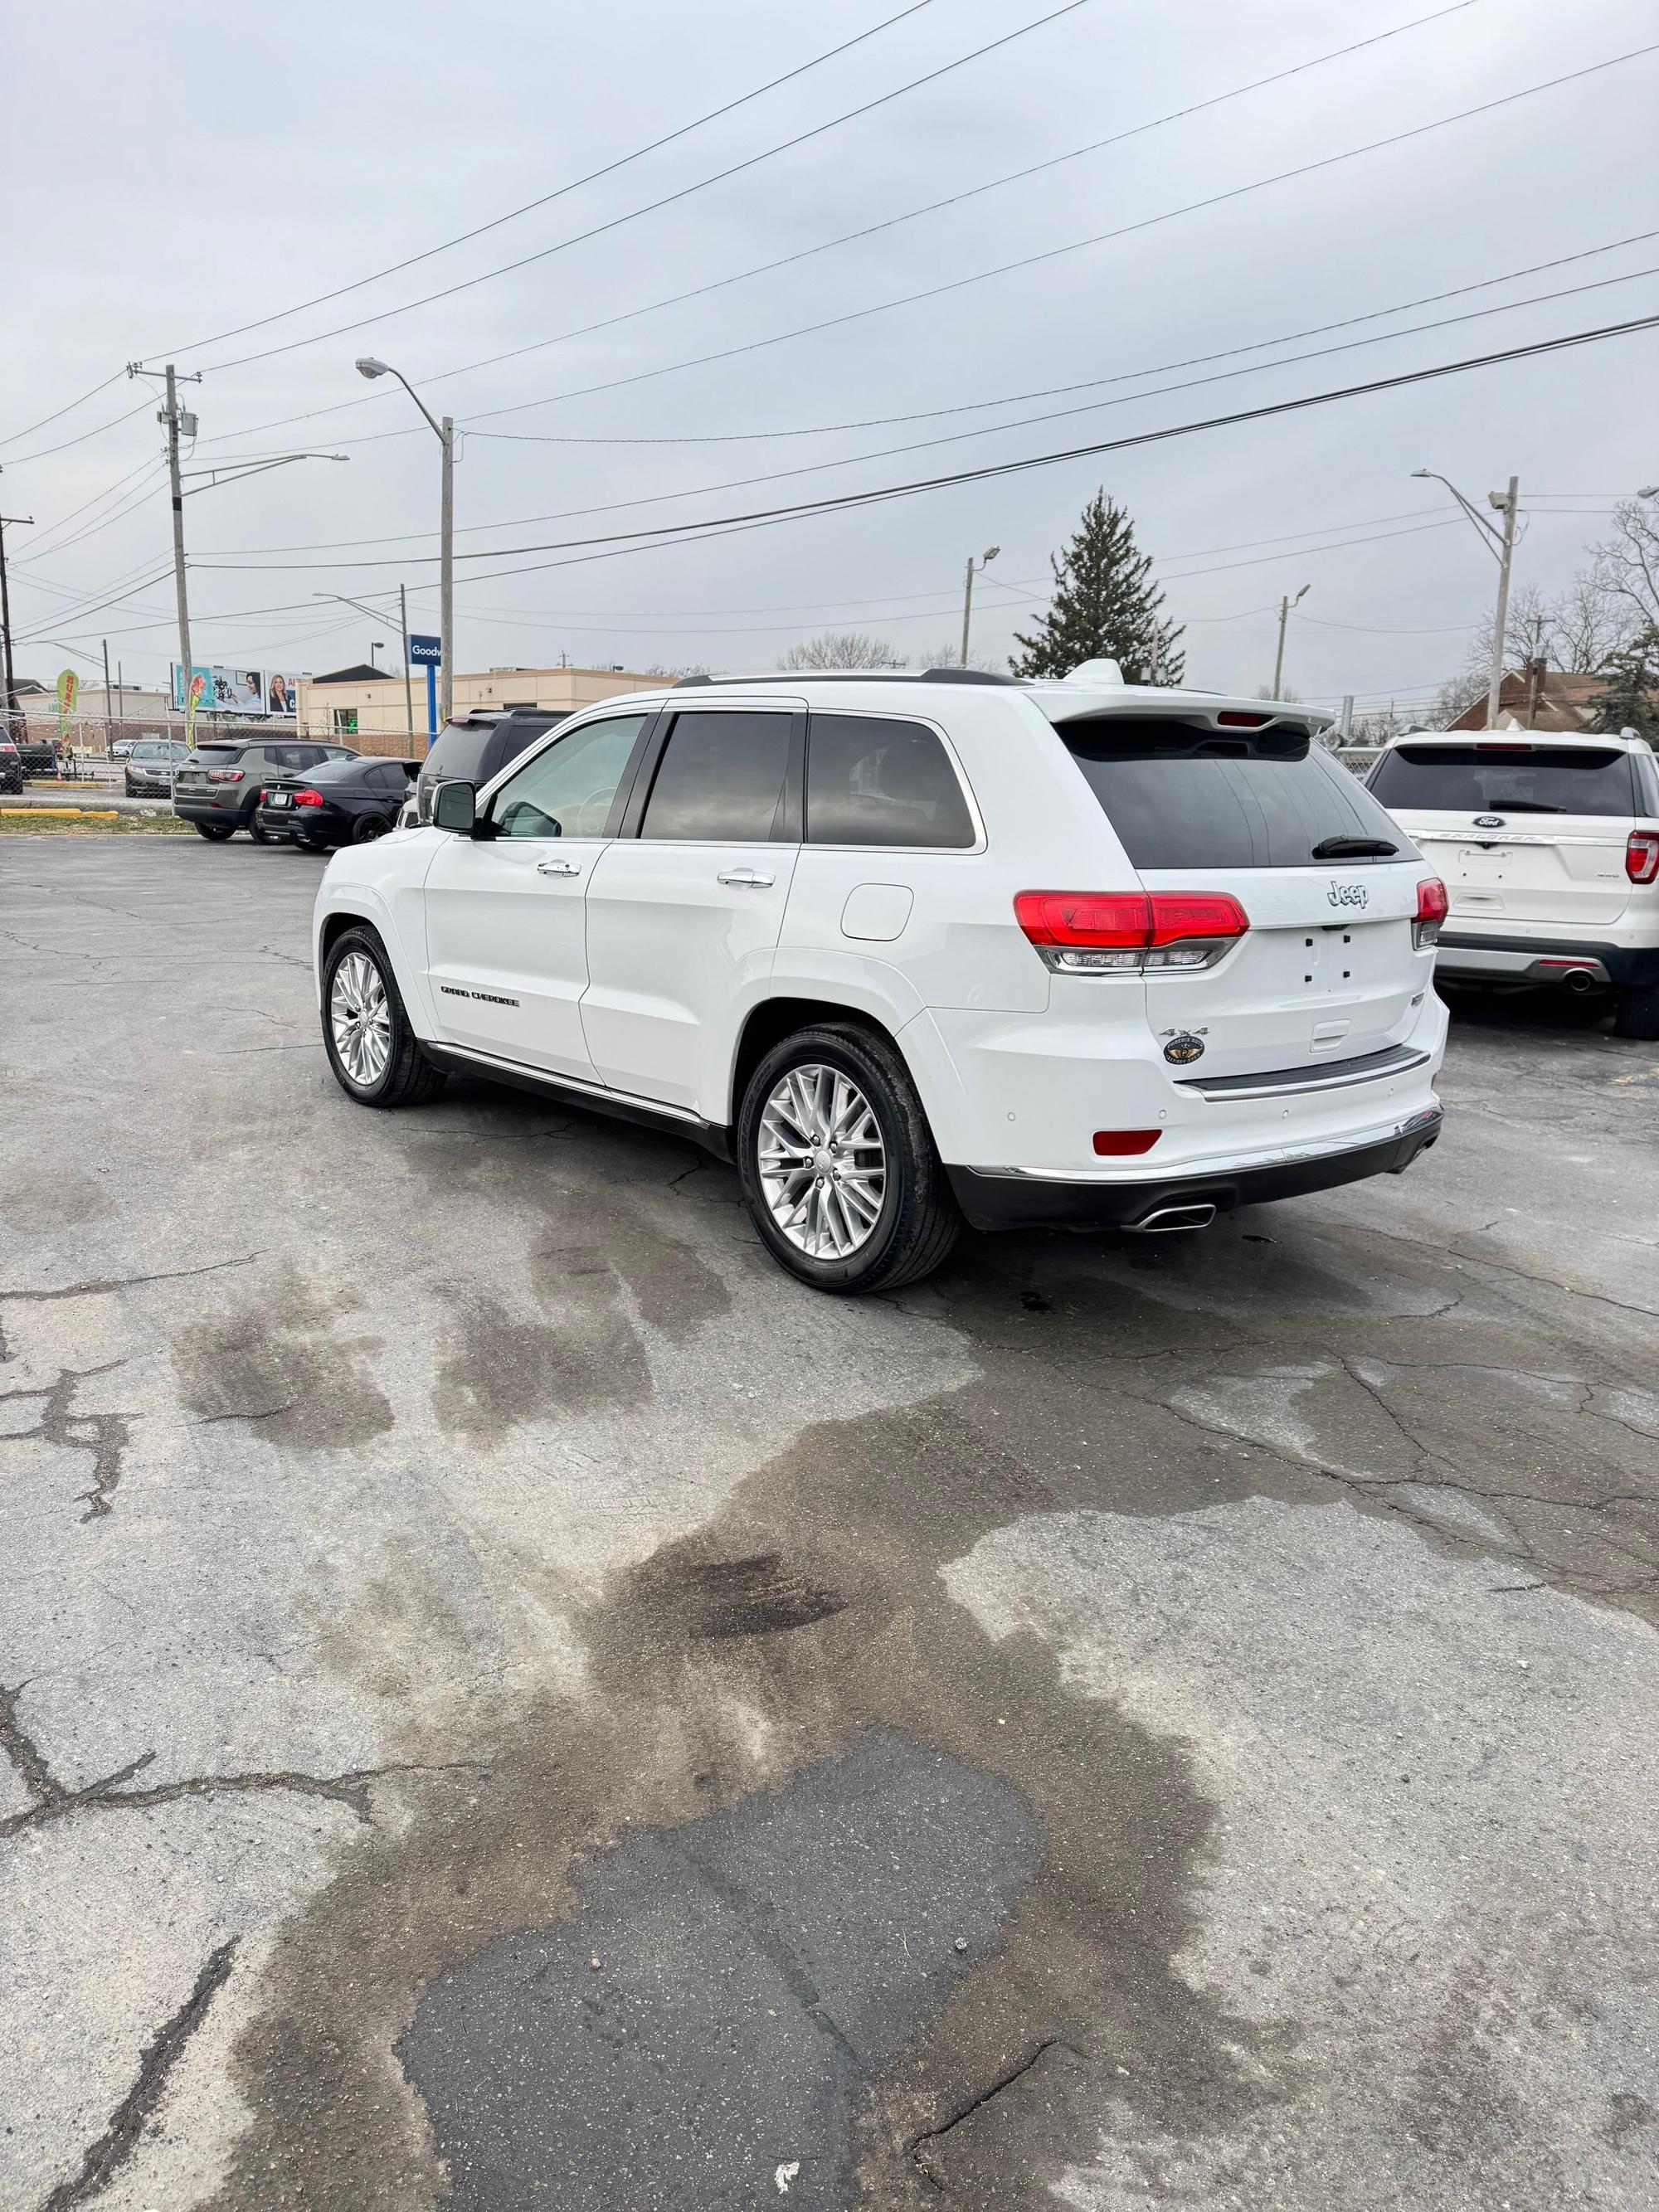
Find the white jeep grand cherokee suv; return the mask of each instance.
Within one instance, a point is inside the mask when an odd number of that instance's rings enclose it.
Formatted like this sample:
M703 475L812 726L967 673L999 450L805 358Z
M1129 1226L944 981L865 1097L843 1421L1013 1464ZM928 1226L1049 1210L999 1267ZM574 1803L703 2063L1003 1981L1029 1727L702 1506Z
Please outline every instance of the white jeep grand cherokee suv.
M1639 1040L1659 1038L1659 763L1640 737L1498 731L1479 733L1414 732L1390 742L1370 773L1368 788L1437 866L1449 889L1449 915L1437 949L1437 975L1456 982L1559 984L1581 993L1614 991L1618 1034Z
M428 1098L452 1070L551 1090L685 1133L736 1164L758 1233L786 1269L826 1291L869 1291L912 1280L939 1264L960 1227L1197 1228L1220 1209L1401 1170L1437 1136L1446 1015L1431 987L1443 886L1364 788L1311 741L1305 710L1197 692L1127 688L1109 661L1048 683L963 673L702 680L617 699L565 723L484 787L443 786L432 823L335 854L319 891L313 941L324 1039L338 1082L360 1103L388 1107Z

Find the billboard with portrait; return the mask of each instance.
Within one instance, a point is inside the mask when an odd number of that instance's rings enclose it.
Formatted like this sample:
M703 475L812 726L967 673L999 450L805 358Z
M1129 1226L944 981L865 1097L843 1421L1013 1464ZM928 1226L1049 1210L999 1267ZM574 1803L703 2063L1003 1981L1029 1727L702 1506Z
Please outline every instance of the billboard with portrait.
M289 673L271 673L259 670L197 664L191 673L203 680L196 710L205 715L294 715L297 677ZM171 688L173 707L182 708L185 703L185 690L179 664L171 665Z

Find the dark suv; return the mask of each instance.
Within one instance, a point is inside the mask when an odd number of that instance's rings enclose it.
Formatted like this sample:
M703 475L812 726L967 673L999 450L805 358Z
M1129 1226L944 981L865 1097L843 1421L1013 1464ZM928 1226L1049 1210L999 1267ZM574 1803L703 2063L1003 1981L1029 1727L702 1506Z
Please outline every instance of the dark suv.
M305 740L287 739L225 740L200 744L178 768L173 787L174 813L194 824L200 836L217 842L230 838L238 829L246 829L256 842L267 842L256 817L260 794L266 781L320 767L327 762L358 757L352 748Z
M416 821L424 824L431 820L434 793L441 783L459 781L482 787L547 731L568 717L559 712L525 708L502 710L479 709L448 721L434 739L420 769L413 797ZM399 826L409 826L410 819L407 808Z

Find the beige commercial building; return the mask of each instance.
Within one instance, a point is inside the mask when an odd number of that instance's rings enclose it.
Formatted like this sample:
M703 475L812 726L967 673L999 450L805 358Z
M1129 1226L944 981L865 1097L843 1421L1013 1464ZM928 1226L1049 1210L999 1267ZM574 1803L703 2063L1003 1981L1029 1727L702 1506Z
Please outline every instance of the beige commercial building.
M409 681L414 705L414 732L410 732L409 698L402 676L360 666L300 679L297 688L299 733L349 743L365 752L419 757L427 749L425 671L412 672ZM458 714L476 708L532 707L559 713L573 712L621 693L660 685L664 678L631 671L562 668L497 668L481 673L458 672L453 680L454 708Z

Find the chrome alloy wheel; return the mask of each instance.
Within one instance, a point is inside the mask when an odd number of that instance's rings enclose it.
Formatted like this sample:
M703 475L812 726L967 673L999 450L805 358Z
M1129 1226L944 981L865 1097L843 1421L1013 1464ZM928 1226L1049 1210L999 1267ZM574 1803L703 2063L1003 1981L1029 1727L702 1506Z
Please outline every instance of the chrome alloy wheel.
M791 1068L772 1090L761 1115L757 1163L762 1190L775 1224L793 1246L812 1259L838 1261L857 1253L867 1242L880 1218L886 1182L885 1149L874 1111L857 1084L841 1070L821 1063Z
M342 959L335 973L330 993L330 1017L333 1041L340 1060L353 1082L362 1089L371 1089L384 1073L391 1052L391 1017L384 981L373 961L362 952L353 951Z

